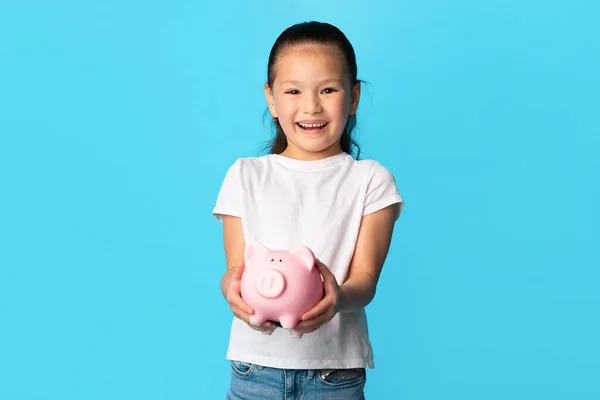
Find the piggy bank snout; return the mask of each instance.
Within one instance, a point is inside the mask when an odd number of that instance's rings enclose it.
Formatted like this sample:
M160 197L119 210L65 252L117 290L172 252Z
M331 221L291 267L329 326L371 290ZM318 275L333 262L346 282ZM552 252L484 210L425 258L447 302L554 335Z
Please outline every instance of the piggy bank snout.
M286 282L284 275L280 272L276 270L272 269L266 269L259 274L256 280L255 285L257 292L263 297L271 299L279 297L285 290Z

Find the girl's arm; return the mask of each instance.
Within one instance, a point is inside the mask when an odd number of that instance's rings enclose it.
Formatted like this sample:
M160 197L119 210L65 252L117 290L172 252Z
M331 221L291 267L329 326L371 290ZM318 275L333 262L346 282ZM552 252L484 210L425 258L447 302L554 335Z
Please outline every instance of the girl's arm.
M226 257L227 269L229 269L241 265L244 260L245 241L241 219L242 218L227 215L223 215L223 232L224 248Z
M389 250L395 221L400 211L399 204L394 204L376 212L363 216L353 257L350 265L347 279L340 287L341 291L338 303L338 312L352 312L368 305L374 297L383 265Z
M347 280L339 287L335 277L321 261L317 260L316 265L323 277L325 296L317 305L303 315L302 321L294 330L298 335L312 332L331 319L338 312L353 312L368 305L374 297L378 280L390 246L395 221L401 209L397 203L370 214L363 216L353 257L350 265Z

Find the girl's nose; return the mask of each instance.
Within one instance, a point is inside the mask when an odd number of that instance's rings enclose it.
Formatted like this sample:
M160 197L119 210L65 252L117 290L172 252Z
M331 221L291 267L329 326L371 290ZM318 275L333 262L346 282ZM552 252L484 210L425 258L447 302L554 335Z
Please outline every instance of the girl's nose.
M319 112L322 111L322 110L318 95L314 94L307 94L305 97L304 108L304 112L308 113L309 114L314 114Z

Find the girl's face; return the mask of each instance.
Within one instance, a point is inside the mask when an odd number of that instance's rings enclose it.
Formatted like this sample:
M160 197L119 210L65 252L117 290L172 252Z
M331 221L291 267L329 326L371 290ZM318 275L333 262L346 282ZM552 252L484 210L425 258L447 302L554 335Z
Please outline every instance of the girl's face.
M282 154L292 158L310 160L323 158L341 153L340 139L347 122L348 116L356 112L360 95L360 84L352 86L348 75L343 57L335 47L315 44L304 44L286 48L276 59L275 78L272 88L265 84L265 93L270 111L273 117L277 117L288 141L288 146Z

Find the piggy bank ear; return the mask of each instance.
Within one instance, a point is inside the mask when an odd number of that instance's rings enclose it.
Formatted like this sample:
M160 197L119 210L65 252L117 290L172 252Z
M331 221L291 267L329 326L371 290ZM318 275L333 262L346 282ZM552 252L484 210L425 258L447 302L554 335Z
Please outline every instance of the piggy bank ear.
M268 249L260 243L255 241L251 240L247 242L245 249L245 257L246 261L252 258L258 254L264 253L268 252Z
M299 247L291 252L291 254L298 258L302 263L309 270L313 270L315 262L315 258L313 252L309 248L305 247Z

